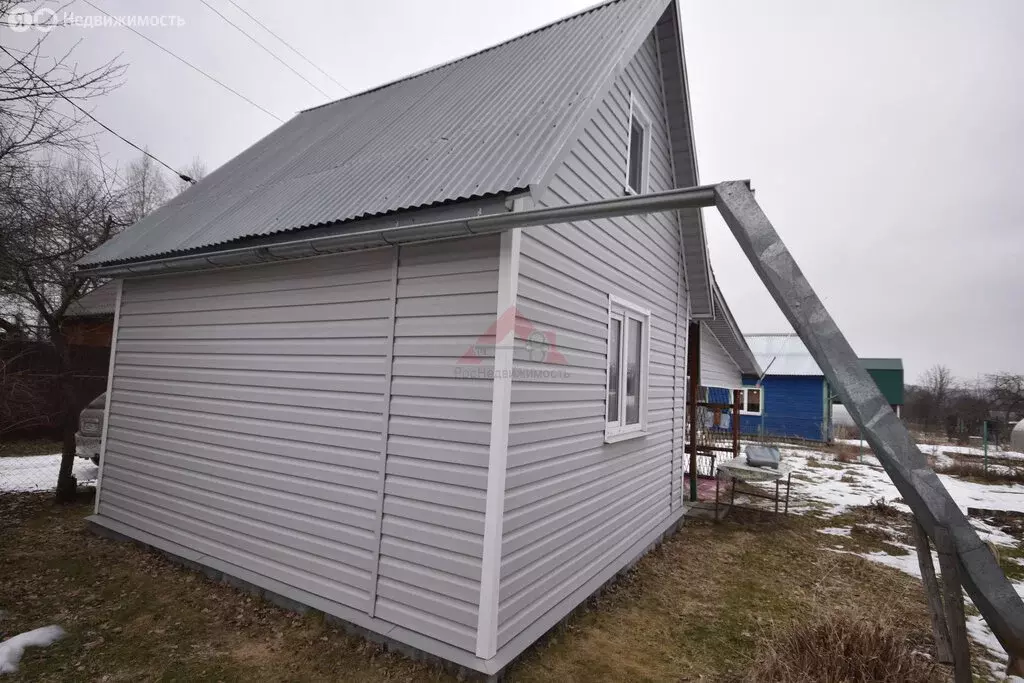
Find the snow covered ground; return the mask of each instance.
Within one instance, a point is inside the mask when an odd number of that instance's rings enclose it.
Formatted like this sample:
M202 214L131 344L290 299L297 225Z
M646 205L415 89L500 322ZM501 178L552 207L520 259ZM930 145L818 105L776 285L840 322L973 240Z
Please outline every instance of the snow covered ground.
M948 454L952 453L970 456L983 457L985 453L982 447L918 443L918 448L926 455ZM1024 453L1002 449L995 445L989 445L988 456L1009 460L1024 460ZM870 451L870 447L866 443L856 439L835 439L836 443L857 446L863 444L866 451Z
M0 493L42 491L55 489L61 458L61 454L43 455L0 457ZM90 461L80 458L76 458L73 471L80 485L95 481L99 468Z
M866 449L862 461L851 463L837 462L832 454L787 446L782 448L784 461L794 466L792 510L802 514L813 513L829 516L840 515L851 507L866 505L883 498L896 508L909 512L909 508L896 501L900 495L875 456ZM966 514L967 507L1024 512L1024 486L1009 484L978 484L940 473L940 478L952 497ZM1006 655L982 618L972 615L968 620L969 635L988 651L993 680L1012 680L1024 683L1024 679L1004 679ZM888 544L907 551L907 555L892 555L882 551L855 553L871 561L895 568L920 579L919 568L913 546L895 541ZM1018 541L1007 533L981 520L972 518L971 522L981 538L998 546L1017 547ZM850 535L851 528L832 526L821 530L824 549L834 552L851 552L833 544L835 538ZM1024 581L1014 583L1018 593L1024 596ZM937 452L950 451L953 447L939 446ZM931 447L925 447L924 453L931 454Z

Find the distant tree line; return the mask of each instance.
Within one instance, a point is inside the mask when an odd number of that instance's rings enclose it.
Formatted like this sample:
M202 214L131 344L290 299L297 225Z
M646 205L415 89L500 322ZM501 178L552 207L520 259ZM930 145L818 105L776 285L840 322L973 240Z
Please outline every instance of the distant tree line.
M947 366L935 365L923 374L916 385L908 385L905 390L904 421L925 431L940 431L952 438L964 438L970 435L980 435L985 421L989 423L990 436L995 439L1005 436L1009 425L1024 417L1024 375L1005 372L990 374L975 380L957 379Z

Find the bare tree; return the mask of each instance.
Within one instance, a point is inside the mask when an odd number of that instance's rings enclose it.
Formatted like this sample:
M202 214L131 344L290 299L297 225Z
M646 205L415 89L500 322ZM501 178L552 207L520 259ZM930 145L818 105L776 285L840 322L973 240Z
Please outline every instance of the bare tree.
M52 161L20 166L22 173L0 193L0 302L14 303L21 310L31 311L55 353L62 401L59 419L63 435L62 460L57 485L58 500L68 500L74 497L77 483L72 473L78 412L82 403L73 383L70 349L62 330L69 306L98 284L77 278L74 264L125 226L129 212L125 207L124 189L100 174L85 162L72 160L62 164ZM8 307L0 308L0 329L17 330L21 324Z
M25 158L38 153L50 154L57 149L70 149L79 146L85 137L82 124L88 119L85 107L89 101L108 93L120 85L126 67L115 58L97 67L83 70L72 57L73 48L55 56L45 56L48 33L39 32L37 40L25 49L10 47L0 41L0 165L15 157ZM9 31L1 25L9 22L18 4L15 0L0 0L0 30ZM48 26L53 29L60 30L60 26Z
M921 392L919 399L921 403L920 408L924 424L926 428L938 425L943 421L946 415L951 395L955 385L955 379L950 369L944 365L936 364L927 370L919 380Z
M176 181L176 185L177 193L180 194L205 177L208 173L206 164L199 156L195 156L190 164L183 169L182 173L193 181L191 182L187 181L179 176Z
M989 375L987 379L990 386L990 395L995 408L1004 412L1006 423L1010 422L1013 415L1024 412L1024 375L1003 372Z
M126 189L127 211L126 219L130 223L136 222L163 204L169 198L169 186L163 170L155 164L151 157L143 154L129 164L126 175Z

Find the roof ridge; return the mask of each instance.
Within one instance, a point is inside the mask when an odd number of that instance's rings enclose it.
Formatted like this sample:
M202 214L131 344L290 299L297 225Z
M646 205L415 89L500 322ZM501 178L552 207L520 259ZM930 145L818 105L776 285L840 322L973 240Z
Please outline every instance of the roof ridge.
M626 0L601 0L600 2L536 28L524 32L485 48L425 68L418 71L352 94L347 96L299 110L298 114L306 113L342 102L354 99L427 74L496 49L534 34L544 31L560 24Z

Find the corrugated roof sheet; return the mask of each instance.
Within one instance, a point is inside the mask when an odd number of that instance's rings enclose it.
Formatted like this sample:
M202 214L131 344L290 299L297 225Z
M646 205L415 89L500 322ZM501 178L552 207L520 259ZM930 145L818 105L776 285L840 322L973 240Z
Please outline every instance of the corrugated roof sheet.
M91 265L178 253L281 232L423 206L514 191L539 182L595 97L600 96L613 70L641 33L650 32L668 0L614 0L481 52L351 97L304 111L197 184L84 258L80 265Z
M767 375L810 376L824 376L822 372L804 344L796 334L781 333L777 334L747 334L745 338L758 363Z
M110 315L114 315L117 295L116 282L109 282L90 292L69 306L66 315L70 318Z

